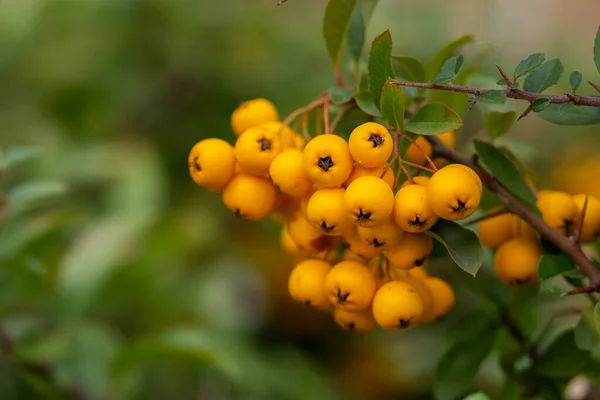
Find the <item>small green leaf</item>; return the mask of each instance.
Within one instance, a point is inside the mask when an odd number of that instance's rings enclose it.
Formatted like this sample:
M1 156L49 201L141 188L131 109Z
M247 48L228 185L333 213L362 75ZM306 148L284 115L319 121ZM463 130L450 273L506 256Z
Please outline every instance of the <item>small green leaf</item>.
M350 21L350 25L347 34L348 45L350 49L350 51L356 62L360 61L365 40L366 23L362 13L361 7L355 7Z
M532 109L532 111L536 112L540 112L547 108L550 104L550 99L546 98L538 98L531 103Z
M480 95L477 99L477 102L489 104L505 104L507 99L507 98L502 90L488 90Z
M545 60L545 55L542 53L535 53L530 55L525 59L519 62L516 68L514 73L514 77L513 81L515 81L520 77L537 68L540 67Z
M25 146L12 146L4 150L0 149L0 171L7 169L16 165L20 163L28 161L37 157L40 153L40 149L35 147Z
M597 303L594 308L594 324L597 332L600 334L600 303Z
M426 72L426 81L432 80L433 78L441 68L445 61L452 56L455 51L459 48L463 46L475 42L475 37L471 35L465 35L449 43L444 46L435 54L432 57L426 64L425 70Z
M580 106L570 103L565 103L563 104L551 104L544 110L538 114L542 119L560 125L589 125L600 124L600 107Z
M483 116L484 122L493 140L499 137L508 132L516 120L516 112L514 111L503 112L499 111L490 111Z
M425 70L423 64L417 59L413 57L398 55L392 57L397 64L406 79L413 82L424 82L425 78Z
M451 257L461 269L474 276L476 275L483 262L483 249L480 241L478 237L473 231L469 230L454 222L441 219L426 233L433 237L439 242L446 247Z
M572 89L574 93L579 87L582 81L582 73L578 71L573 71L575 72L572 72L569 78L570 85Z
M378 0L358 0L358 5L360 8L362 12L365 22L369 22L373 13L373 12L376 7L378 3Z
M8 212L12 215L19 214L32 209L38 206L52 198L65 194L67 190L67 185L61 182L47 181L34 181L21 184L17 186L8 193L6 199L9 205Z
M560 335L538 359L534 371L538 374L553 378L570 378L580 373L587 362L589 358L589 353L578 348L575 343L575 334L573 330L568 330Z
M582 315L578 323L575 328L575 343L579 349L587 351L591 351L598 346L599 343L598 336L594 327L592 327L590 323L585 316Z
M538 280L543 281L549 279L562 273L569 270L573 269L573 264L569 257L563 254L554 255L544 254L541 258L538 264Z
M374 104L372 95L370 91L364 91L355 95L355 100L358 107L365 113L369 115L377 117L381 117L381 113L375 104Z
M441 69L434 78L432 82L439 83L448 83L454 81L461 69L464 62L464 56L461 55L457 56L453 56L446 60Z
M541 93L545 90L558 82L562 75L564 68L562 63L559 58L555 58L543 63L542 66L532 71L526 78L523 85L523 90L536 93Z
M337 105L342 105L350 101L354 95L354 89L345 89L340 87L336 85L334 85L329 88L329 95L331 102Z
M595 37L594 46L593 53L594 51L594 61L598 71L600 72L600 27L599 27Z
M529 203L529 206L535 208L536 199L530 188L525 181L516 165L511 161L499 150L492 145L479 140L474 140L474 145L477 152L484 167L491 173L508 189L523 200Z
M458 114L441 103L434 102L425 105L415 113L405 125L405 130L422 135L430 135L444 133L456 129L462 125L462 120Z
M405 97L401 86L392 84L392 81L388 81L384 86L381 99L381 113L391 126L398 128L402 128L404 124L405 102Z
M369 85L369 89L376 107L380 109L380 100L383 87L389 78L394 78L395 76L391 62L392 40L391 35L389 30L387 30L375 38L372 45L368 63Z
M478 392L470 395L464 398L464 400L490 400L490 398L489 396L482 392Z
M342 48L350 23L357 0L329 0L325 11L325 15L323 23L323 33L327 49L332 60L335 66L339 65L339 62Z

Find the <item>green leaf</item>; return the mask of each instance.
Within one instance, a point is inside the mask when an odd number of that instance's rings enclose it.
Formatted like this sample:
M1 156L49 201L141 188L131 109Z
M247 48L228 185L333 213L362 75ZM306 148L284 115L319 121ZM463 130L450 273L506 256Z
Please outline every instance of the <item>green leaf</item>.
M470 395L464 398L464 400L490 400L490 398L489 396L482 392L478 392Z
M484 122L493 140L499 137L508 132L516 120L516 112L514 111L503 112L499 111L491 111L483 115Z
M395 76L391 62L392 40L391 35L389 30L387 30L375 38L372 44L368 63L369 85L369 89L372 95L375 105L379 110L380 106L380 100L383 87L389 78L394 78Z
M544 254L541 258L538 264L538 279L542 281L546 280L561 274L562 273L573 269L573 264L569 257L563 254L553 255L548 254Z
M374 105L373 98L371 92L367 91L363 91L355 95L355 100L358 107L365 113L372 116L377 117L381 117L381 113L375 104Z
M67 185L61 182L49 181L34 181L21 184L17 186L8 193L6 199L9 205L8 212L12 215L17 215L32 209L42 204L52 198L63 195L67 192Z
M338 67L341 54L342 47L347 33L356 3L356 0L329 0L325 11L325 15L323 23L323 33L327 49L334 65Z
M31 160L37 157L40 153L40 149L35 147L27 146L12 146L4 150L0 150L0 171L5 170L18 164L24 162Z
M464 62L464 56L460 55L458 56L453 56L446 60L441 69L434 78L432 82L439 83L449 83L453 81L457 76L461 69Z
M594 62L598 71L600 72L600 27L599 27L595 37L594 46L593 53L594 51Z
M535 53L530 55L525 59L519 62L516 68L514 73L514 77L513 81L515 81L520 77L537 68L540 67L545 60L545 55L542 53Z
M381 98L381 113L391 126L398 128L402 128L404 124L405 102L405 97L401 86L395 85L389 80L384 86Z
M594 324L597 332L600 334L600 303L597 303L594 308Z
M575 334L573 330L568 330L560 335L538 359L533 370L538 374L553 378L570 378L580 373L587 362L589 358L589 353L578 348L575 343Z
M396 63L406 79L410 81L417 82L425 82L425 70L423 64L417 59L413 57L400 55L391 56Z
M454 400L465 394L472 384L480 365L493 348L495 336L495 330L488 329L480 333L476 340L467 340L456 343L443 355L437 367L434 385L434 398L437 400Z
M465 35L449 43L444 46L436 53L432 57L426 64L425 70L426 74L426 81L433 79L433 78L441 68L445 61L452 56L455 51L459 48L463 46L475 42L475 37L471 35Z
M582 81L582 73L578 71L573 71L575 72L572 72L569 78L570 85L573 92L577 90L580 85Z
M365 39L366 22L363 16L362 11L360 7L355 7L352 15L349 28L347 34L348 45L351 53L357 63L360 61L364 45Z
M405 137L404 136L400 136L398 142L398 153L400 157L403 157L408 149L412 142ZM417 139L418 137L419 136L415 134L410 132L405 132L406 135L410 137L413 141Z
M451 257L459 267L468 273L474 276L476 275L483 262L483 249L480 241L478 237L473 231L469 230L454 222L440 219L430 230L426 232L446 247Z
M369 22L374 11L378 3L378 0L358 0L358 5L360 8L362 12L365 22Z
M489 104L505 104L507 99L507 98L502 90L488 90L480 95L477 99L477 102Z
M543 63L542 66L532 71L526 78L523 85L523 90L531 92L540 93L558 82L562 75L564 68L562 63L559 58L555 58Z
M340 87L336 85L334 85L329 88L329 94L331 102L337 105L342 105L350 101L354 95L354 89L345 89Z
M441 103L435 102L425 105L416 112L405 125L405 130L422 135L431 135L438 134L454 130L462 125L462 120L458 114Z
M509 377L507 377L504 383L500 398L502 400L520 400L521 398L520 394L520 389L519 385L516 380Z
M476 150L485 169L496 177L500 183L520 198L529 203L529 207L535 208L536 199L530 188L525 181L516 165L510 160L498 149L492 145L479 140L474 140L474 145Z
M550 104L550 99L546 98L538 98L531 103L532 109L532 111L536 112L540 112L546 109Z
M560 125L591 125L600 123L600 107L578 106L571 103L565 103L563 104L551 104L544 110L538 114L542 119Z
M582 315L577 325L576 325L574 333L575 337L575 343L579 349L587 351L591 351L598 346L599 343L598 336L594 327L592 327L590 323L586 317Z

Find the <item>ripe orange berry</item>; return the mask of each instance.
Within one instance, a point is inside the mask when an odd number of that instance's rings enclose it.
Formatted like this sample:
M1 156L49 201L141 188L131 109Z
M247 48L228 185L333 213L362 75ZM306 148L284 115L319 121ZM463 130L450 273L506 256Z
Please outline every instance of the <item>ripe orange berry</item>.
M304 156L303 161L304 173L309 180L321 187L337 187L342 185L348 178L352 171L353 161L349 151L347 142L341 137L331 134L324 134L316 137L309 141L302 152Z
M509 240L503 244L497 249L494 260L494 267L497 275L501 281L509 285L520 285L531 284L537 282L537 270L539 261L542 255L542 251L538 242L522 237L516 237Z
M275 205L277 192L275 188L270 181L264 178L244 173L241 173L234 176L231 180L225 187L223 191L223 199L224 203L229 210L237 215L247 220L256 221L261 219L268 215Z
M423 305L423 312L420 318L415 321L418 324L423 323L427 323L432 321L436 318L435 311L434 296L430 289L422 280L418 279L409 276L399 279L408 283L414 287L421 298Z
M407 282L398 280L386 283L378 289L373 299L372 309L374 318L379 325L385 329L394 331L395 330L405 329L414 326L423 314L423 301L416 289Z
M483 220L479 224L479 228L478 232L481 242L488 247L494 249L513 237L515 232L515 222L512 214L506 213ZM494 209L489 212L495 212L499 209Z
M373 227L382 224L387 221L391 214L394 206L394 195L390 187L381 179L370 176L365 176L357 179L349 185L346 191L344 201L344 207L352 221L358 225L365 227Z
M566 193L558 191L540 191L538 196L537 205L543 216L544 221L552 228L563 235L568 236L573 235L579 211L576 203L572 196Z
M450 168L456 168L461 169L465 171L470 174L477 183L481 193L482 191L483 193L483 185L479 176L473 169L465 165L456 163L452 163L454 164L448 164L447 167Z
M355 180L360 177L367 176L371 176L383 179L393 190L395 177L393 169L386 164L378 167L372 168L368 168L363 166L359 164L354 164L352 172L349 178L344 182L344 186L347 187Z
M353 227L344 210L343 206L345 191L343 188L327 188L315 191L308 202L306 212L307 219L324 234L334 236L343 234L350 231Z
M583 243L588 243L595 242L600 234L600 200L592 196L587 196L588 198L583 221L583 226L581 232L580 241ZM579 214L582 212L586 197L585 193L572 196L577 206Z
M288 231L287 226L284 226L281 232L280 239L280 244L284 251L288 254L292 255L296 255L301 251L298 245L295 241L290 235Z
M425 267L414 267L407 271L410 277L423 280L429 277L429 275Z
M426 187L429 183L430 177L421 175L422 176L419 176L413 177L414 184L424 186ZM401 188L413 184L408 180L401 185Z
M279 118L278 113L274 105L266 99L258 98L240 104L233 112L231 118L231 122L232 128L236 135L240 135L248 129L270 121L277 121Z
M297 144L296 142L298 134L295 132L288 126L278 121L271 121L260 124L259 127L270 131L279 137L283 149L297 149Z
M368 308L358 311L348 311L340 308L336 308L333 315L335 320L341 327L354 333L361 334L367 333L373 330L377 327L377 324L373 317L372 310Z
M344 235L344 240L350 252L357 257L362 260L370 259L379 255L383 250L381 247L375 247L371 245L366 241L359 237L357 232L351 232L351 233Z
M413 143L410 144L406 152L406 157L412 161L420 164L424 163L426 159L425 154L431 156L432 152L432 148L428 141L422 136L419 136L416 140L416 145ZM440 140L450 148L454 148L455 138L454 131L448 132L436 135Z
M386 256L395 268L401 270L407 270L415 267L419 267L424 265L429 255L433 249L433 241L431 237L425 234L419 233L405 233L405 234L401 241L390 249L386 251Z
M428 197L428 193L427 186L415 185L404 186L400 188L395 197L393 214L395 222L405 231L414 233L423 232L431 228L437 222L439 218L429 206Z
M276 187L284 193L295 197L299 197L305 194L312 184L305 178L303 167L303 155L301 151L296 149L289 149L278 154L272 161L269 167L269 174Z
M355 128L349 138L349 149L353 159L359 164L369 168L374 168L386 164L393 150L393 140L387 129L383 126L374 122L367 122Z
M355 261L342 261L335 265L328 274L325 280L325 287L328 298L332 304L339 308L349 311L355 311L362 310L370 306L377 287L377 283L375 277L366 265Z
M433 297L434 311L435 318L439 318L445 315L453 307L455 300L454 292L448 283L436 277L428 277L423 280L423 282L428 288Z
M450 165L440 169L432 176L427 187L428 193L428 200L431 208L439 217L449 220L458 220L463 219L471 215L477 208L481 199L481 184L480 180L476 180L473 175L461 168L457 168Z
M188 159L189 172L193 180L198 184L214 192L220 192L227 183L233 176L236 161L234 151L232 146L224 140L216 138L209 138L198 142L194 145L189 154Z
M335 238L325 235L311 223L306 218L304 214L299 211L291 216L287 224L288 231L293 240L298 244L301 249L315 253L330 248L334 242Z
M360 238L369 243L372 247L380 249L384 251L393 247L401 240L405 232L390 220L384 223L375 227L361 227L359 226L357 231Z
M235 146L235 156L241 168L245 171L252 174L263 176L269 172L269 167L274 158L282 151L282 144L277 134L263 128L255 127L249 129L239 136Z
M332 267L324 261L313 259L308 259L301 262L295 266L290 275L288 282L288 290L292 298L298 302L313 307L325 310L329 308L330 304L325 292L325 280Z

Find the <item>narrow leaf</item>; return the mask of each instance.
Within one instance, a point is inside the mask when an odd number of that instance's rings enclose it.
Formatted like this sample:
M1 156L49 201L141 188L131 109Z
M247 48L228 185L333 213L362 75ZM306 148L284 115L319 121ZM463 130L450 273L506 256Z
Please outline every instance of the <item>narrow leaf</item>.
M475 42L475 37L471 35L465 35L449 43L444 46L427 62L425 70L426 72L426 81L432 80L435 75L441 68L445 61L452 56L455 51L459 48L463 46Z
M530 55L525 59L519 62L516 68L514 73L514 77L513 81L515 81L520 77L537 68L540 67L545 60L545 55L542 53L535 53Z
M8 169L13 166L33 159L37 157L40 153L40 149L35 147L25 146L12 146L6 149L0 149L0 170Z
M557 58L548 61L538 68L530 72L530 73L526 78L523 85L523 90L536 93L541 93L545 90L559 81L562 75L564 68L562 62Z
M578 106L571 103L565 103L563 104L551 104L544 110L538 114L542 119L560 125L589 125L600 124L600 107Z
M462 125L462 120L458 114L441 103L434 102L425 105L415 113L405 125L406 130L417 134L428 135L438 134L454 130Z
M67 186L63 182L49 181L33 181L23 183L15 187L7 194L6 199L9 205L8 211L12 216L32 209L41 205L52 198L65 194L67 190Z
M451 257L461 269L474 276L476 275L483 262L483 251L481 243L478 237L473 231L469 230L454 222L440 219L430 230L426 232L446 247Z
M571 73L569 80L572 91L575 92L579 87L582 81L582 73L578 71L575 71Z
M392 84L390 80L384 86L381 99L381 113L391 126L401 129L404 124L405 102L405 97L401 86Z
M562 273L569 270L573 269L573 264L571 260L565 255L561 253L556 255L544 254L541 258L538 264L538 279L541 281L549 279Z
M572 329L561 334L538 359L534 371L538 374L553 378L570 378L580 373L589 358L589 353L578 348L575 343L575 335Z
M423 64L417 59L413 57L398 55L392 57L398 66L404 77L410 81L415 82L424 82L425 78L425 70Z
M365 21L367 24L370 20L374 10L378 4L378 0L358 0L358 5L360 8L362 12Z
M597 32L594 43L594 50L593 48L594 56L594 61L598 71L600 72L600 25Z
M363 112L372 116L378 117L382 116L381 115L380 111L374 103L373 98L370 91L364 91L355 95L355 100L357 105Z
M392 40L391 35L389 30L386 30L385 32L375 38L372 44L371 50L368 63L369 85L369 89L372 95L376 107L380 108L380 100L383 87L389 78L395 78L391 62Z
M343 44L348 30L354 9L356 4L356 0L329 0L325 11L325 15L323 23L323 33L327 49L332 60L335 66L339 65L339 61Z
M598 339L598 335L595 329L583 314L575 328L574 335L575 333L575 343L579 349L587 351L591 351L598 346L599 342Z
M348 90L340 87L336 85L334 85L329 88L329 95L330 99L334 104L341 105L349 102L352 98L354 94L354 90L352 89Z
M460 55L461 56L454 56L445 61L441 69L434 78L432 82L439 83L448 83L454 81L461 69L464 62L464 56Z
M362 12L361 7L355 7L351 17L350 24L347 35L348 39L348 44L350 51L354 58L357 63L360 61L365 40L366 21L365 20Z
M546 109L550 104L550 99L546 98L538 98L531 103L532 109L532 111L536 112L540 112Z
M502 90L488 90L480 95L476 100L481 103L492 104L505 104L507 99L506 96Z
M490 111L483 116L484 122L492 138L495 139L499 137L508 132L516 120L516 112L514 111L503 112L499 111Z

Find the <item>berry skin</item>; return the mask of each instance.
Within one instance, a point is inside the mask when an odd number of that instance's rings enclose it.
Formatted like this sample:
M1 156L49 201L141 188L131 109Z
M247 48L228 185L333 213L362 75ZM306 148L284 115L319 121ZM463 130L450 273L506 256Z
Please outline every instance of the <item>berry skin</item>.
M290 235L286 225L285 224L281 232L280 239L280 244L284 251L288 254L292 255L296 255L300 252L300 248L293 238Z
M423 282L428 288L433 297L434 311L434 315L436 319L445 315L453 307L455 300L454 292L448 283L436 277L428 277L423 280Z
M274 184L281 192L294 197L300 197L305 194L312 184L305 177L303 169L303 155L301 151L296 149L289 149L278 154L272 161L269 167L269 174Z
M538 242L522 237L517 237L507 241L497 249L494 259L494 268L499 279L506 284L511 285L522 285L535 283L537 280L537 267L542 254L540 246Z
M260 124L259 127L270 131L279 137L283 149L297 149L296 139L299 135L295 132L288 126L278 121L271 121Z
M470 174L477 183L481 193L483 192L483 185L481 181L481 179L475 171L471 168L465 165L461 164L454 163L452 164L448 164L447 167L450 168L456 168L461 169L465 171Z
M414 278L409 276L401 279L399 279L408 283L415 288L417 292L421 298L423 305L423 312L420 318L416 320L417 325L418 324L431 322L436 318L435 311L434 297L429 288L422 280Z
M324 234L335 236L343 234L352 230L353 226L351 222L348 218L343 208L343 204L345 191L343 188L328 188L316 190L309 200L307 205L306 212L307 219Z
M573 235L579 212L577 205L573 197L566 193L558 191L540 191L538 198L537 205L543 216L544 221L553 229L565 236Z
M417 176L413 178L413 180L415 185L425 186L425 187L429 184L430 177L426 176ZM406 180L401 186L401 188L402 188L406 186L413 185L410 181Z
M354 164L352 172L349 178L345 181L344 185L346 188L354 181L358 178L364 176L371 176L383 179L393 190L395 178L393 169L386 164L378 167L372 168L368 168L363 166L359 164Z
M349 217L355 224L365 227L373 227L384 223L390 216L393 210L394 204L394 195L390 187L381 179L370 176L365 176L357 179L349 185L346 191L344 199L344 207Z
M420 164L424 163L426 159L424 152L430 157L432 153L432 148L428 141L424 137L420 136L416 140L416 145L413 143L411 143L406 152L406 157L412 161ZM454 136L454 131L448 132L436 135L440 140L450 148L454 148L455 137Z
M439 218L429 206L428 197L428 193L427 186L416 185L410 185L400 188L395 197L393 214L395 222L405 231L415 233L423 232L429 229L436 223Z
M233 112L231 118L231 122L232 128L236 135L239 136L248 129L270 121L277 121L279 118L278 113L274 105L266 99L258 98L240 104Z
M342 185L348 178L352 172L353 162L347 143L343 138L332 134L324 134L316 137L309 141L303 151L303 166L306 177L312 182L321 187L337 187Z
M411 327L417 324L424 312L423 301L416 289L410 284L404 281L397 280L389 282L380 287L373 299L372 307L373 315L377 323L385 329L394 331Z
M516 230L514 215L509 213L505 213L482 221L480 222L478 231L479 237L482 243L491 249L495 249L508 240L515 236L515 228ZM490 212L494 212L498 209L495 209Z
M301 262L295 266L290 275L288 282L288 290L292 298L298 302L313 307L324 310L328 309L330 305L325 292L325 282L326 278L332 267L326 262L314 259L308 259Z
M388 221L384 224L369 228L359 226L357 230L359 237L373 247L384 251L389 249L396 245L402 238L404 234L404 231L391 221Z
M375 247L371 245L366 241L359 237L357 233L355 232L344 236L344 240L350 252L357 257L363 260L368 259L375 257L380 254L384 250L380 247Z
M365 334L375 329L377 325L370 308L358 311L349 311L338 308L336 308L333 315L336 322L343 328L357 334Z
M424 265L429 255L433 249L433 239L428 235L420 233L406 233L401 241L390 249L386 251L386 256L395 268L399 270L407 270L415 267L419 267Z
M196 143L191 150L188 157L188 161L189 171L192 178L196 183L214 192L221 192L224 187L234 174L236 161L233 147L224 140L216 138L209 138Z
M383 126L377 123L371 122L367 122L355 128L352 132L349 138L349 149L353 159L359 164L369 168L374 168L386 164L393 150L393 140L388 130Z
M223 191L223 201L227 208L238 216L251 221L257 221L267 216L271 211L275 205L277 195L276 190L270 181L264 178L244 173L240 173L232 178Z
M235 146L235 156L241 168L245 171L249 173L262 176L268 174L270 165L273 160L282 150L282 145L278 135L271 131L259 127L255 127L249 129L239 136Z
M477 181L474 176L462 168L453 167L450 165L438 170L431 178L427 187L429 204L433 211L441 218L449 220L458 220L463 219L471 215L477 208L481 199L481 182L477 176Z
M600 200L592 196L589 195L583 220L583 226L581 231L580 242L587 243L595 242L600 234ZM584 194L573 195L573 199L578 207L578 212L581 213L585 202L586 195Z
M427 271L424 267L414 267L407 271L410 277L418 279L423 280L429 277L429 275Z
M311 223L306 218L304 214L298 211L291 216L287 224L288 231L293 240L298 244L301 249L314 253L330 248L334 242L335 238L325 235Z
M348 311L357 311L362 310L370 306L377 287L376 278L366 265L355 261L341 261L332 268L325 280L325 289L330 302L338 308Z

